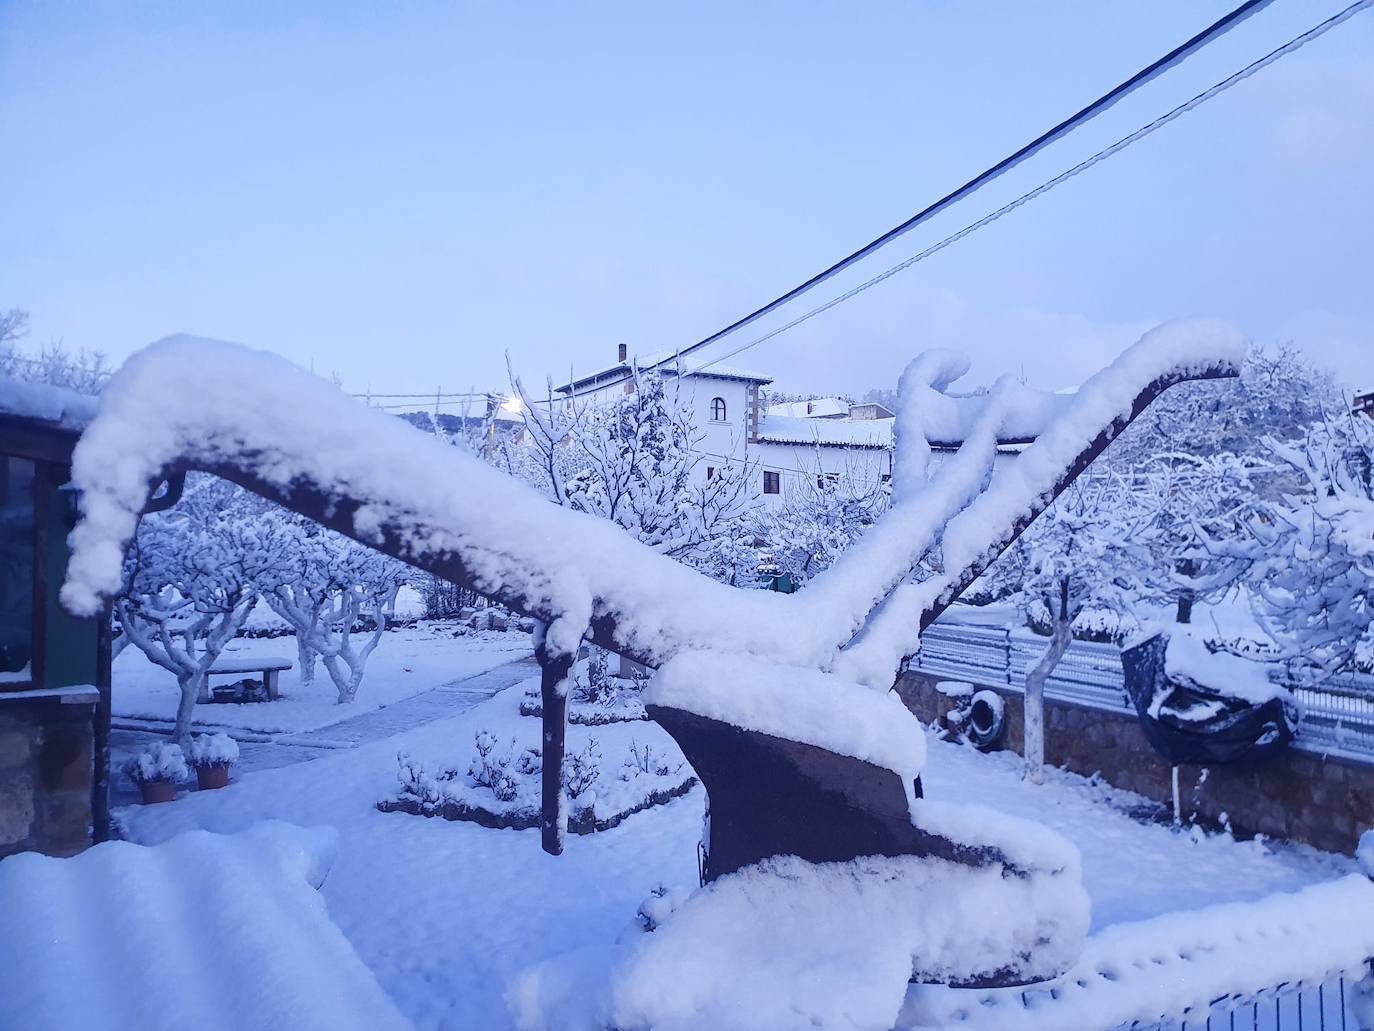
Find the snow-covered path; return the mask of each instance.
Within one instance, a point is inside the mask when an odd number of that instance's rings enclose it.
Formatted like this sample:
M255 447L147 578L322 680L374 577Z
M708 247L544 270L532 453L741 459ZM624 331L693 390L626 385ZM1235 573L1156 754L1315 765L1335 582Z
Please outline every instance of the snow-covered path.
M269 817L337 827L341 835L340 855L323 890L331 915L400 1007L422 1028L499 1029L510 1026L502 993L513 974L531 963L580 947L606 944L633 919L636 908L657 882L688 890L696 885L696 845L701 829L703 795L700 789L666 806L636 815L619 828L589 837L572 837L562 858L541 853L536 831L494 831L467 824L376 811L375 801L394 790L397 751L467 762L475 729L509 730L522 689L518 685L464 713L292 767L252 773L223 791L198 793L168 805L126 808L120 814L132 839L153 843L192 826L232 832ZM1352 870L1351 860L1308 850L1178 832L1166 826L1140 823L1110 805L1103 790L1075 776L1054 774L1040 789L1021 783L1015 756L989 756L932 740L924 781L929 797L980 802L1048 824L1075 842L1083 854L1085 879L1094 903L1094 927L1217 902L1252 899L1277 891L1290 891ZM663 734L653 724L642 724L641 741ZM588 729L571 727L571 747Z
M314 730L262 740L263 735L248 735L249 739L240 741L240 758L235 769L235 777L314 760L335 750L353 748L369 742L380 741L439 719L460 715L537 671L533 655L525 655L484 672L462 677L391 704ZM123 728L112 733L112 769L117 769L125 758L166 733ZM121 775L116 775L113 787L113 804L132 803L138 798L138 791Z

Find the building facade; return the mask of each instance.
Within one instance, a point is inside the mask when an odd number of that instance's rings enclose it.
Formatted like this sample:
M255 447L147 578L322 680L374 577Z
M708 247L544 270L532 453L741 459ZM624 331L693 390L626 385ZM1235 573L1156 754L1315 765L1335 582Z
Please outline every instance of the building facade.
M768 374L691 359L675 359L669 354L654 354L633 361L622 344L615 364L555 388L571 403L607 404L635 389L636 371L651 369L671 380L678 399L688 408L700 438L698 475L711 476L719 463L748 466L757 480L757 492L768 505L780 505L795 492L812 490L827 482L845 481L856 493L878 488L892 476L894 414L879 403L852 404L834 396L764 406L762 389L773 381ZM936 456L958 449L959 441L945 441L933 446ZM1001 453L1010 458L1019 448L1009 445Z
M108 822L109 621L74 619L57 601L68 558L67 538L76 520L76 494L68 487L71 455L81 428L94 409L91 399L42 386L0 381L0 857L32 850L60 856L74 854L105 835Z

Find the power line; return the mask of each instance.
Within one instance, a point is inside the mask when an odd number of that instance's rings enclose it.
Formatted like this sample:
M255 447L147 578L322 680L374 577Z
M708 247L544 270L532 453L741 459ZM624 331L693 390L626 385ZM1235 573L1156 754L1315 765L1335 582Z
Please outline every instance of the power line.
M793 328L884 281L1000 218L1154 132L1283 57L1295 51L1373 4L1374 0L1357 0L1346 8L1152 121L1062 173L905 260L780 326L700 366L696 371L702 371Z
M1107 110L1118 101L1155 78L1273 2L1269 0L1247 0L1217 21L1136 73L1102 96L964 184L806 281L720 330L678 351L671 357L648 367L653 369L698 350L754 322L826 281L1015 167L1044 148Z

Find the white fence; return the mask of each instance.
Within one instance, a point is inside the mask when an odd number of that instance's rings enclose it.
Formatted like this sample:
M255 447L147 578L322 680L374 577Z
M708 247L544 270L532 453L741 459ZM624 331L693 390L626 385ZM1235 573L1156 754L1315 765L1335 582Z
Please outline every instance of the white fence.
M923 632L921 650L911 663L911 669L1024 690L1025 673L1045 649L1046 641L1028 631L986 626L937 624ZM1374 763L1374 676L1350 675L1332 680L1318 689L1299 687L1292 688L1303 708L1303 717L1294 747L1322 754L1335 754ZM1113 645L1074 641L1046 685L1046 696L1117 712L1135 712L1125 693L1120 651Z

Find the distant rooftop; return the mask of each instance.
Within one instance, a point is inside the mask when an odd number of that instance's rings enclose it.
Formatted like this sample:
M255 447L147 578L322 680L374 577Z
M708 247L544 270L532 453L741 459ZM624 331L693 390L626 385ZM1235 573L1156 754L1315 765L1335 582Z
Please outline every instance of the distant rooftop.
M678 358L673 351L661 351L630 357L621 344L621 359L615 364L593 373L577 378L554 389L562 394L617 381L630 375L635 364L642 372L661 365L656 371L664 375L694 376L743 381L764 384L772 382L771 376L737 367L715 364L708 358Z

